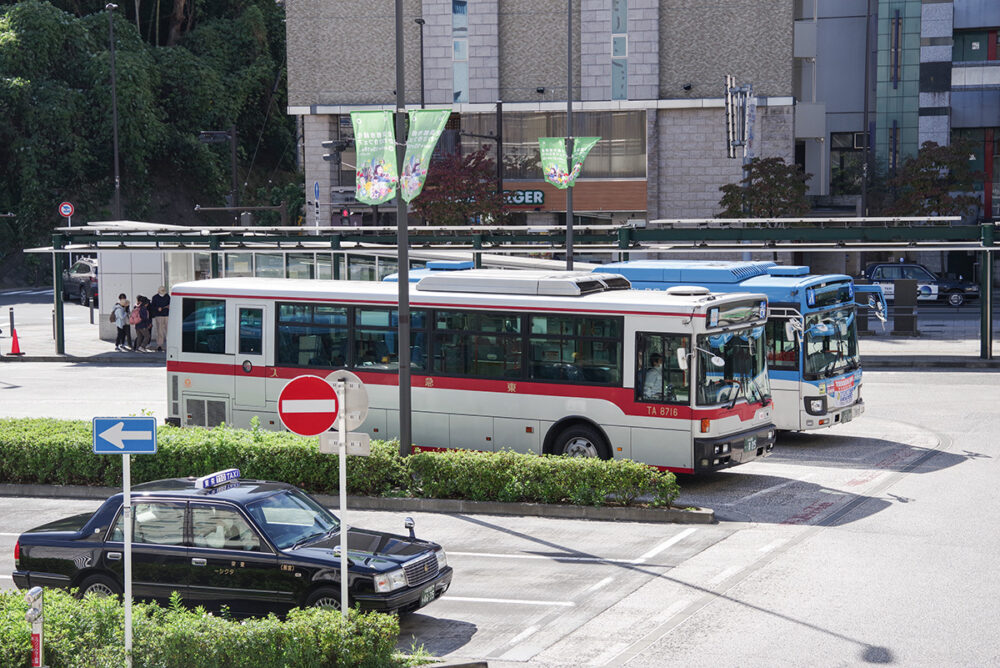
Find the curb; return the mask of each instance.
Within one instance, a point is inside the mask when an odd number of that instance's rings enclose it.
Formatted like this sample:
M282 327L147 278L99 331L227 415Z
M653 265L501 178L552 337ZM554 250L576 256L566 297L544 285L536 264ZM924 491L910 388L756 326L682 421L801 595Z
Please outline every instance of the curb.
M79 363L139 365L148 365L153 364L162 365L165 361L165 354L161 353L144 354L140 357L125 357L120 354L99 354L91 356L63 355L31 355L14 356L0 354L0 362L46 362Z
M547 504L487 502L465 500L386 497L348 496L348 509L405 512L506 515L605 521L693 524L715 524L714 510L701 508L688 510L672 508L620 507L602 507ZM112 487L2 483L0 487L0 496L48 497L102 500L118 492L120 488ZM315 498L328 508L339 509L339 497L334 495L314 494Z

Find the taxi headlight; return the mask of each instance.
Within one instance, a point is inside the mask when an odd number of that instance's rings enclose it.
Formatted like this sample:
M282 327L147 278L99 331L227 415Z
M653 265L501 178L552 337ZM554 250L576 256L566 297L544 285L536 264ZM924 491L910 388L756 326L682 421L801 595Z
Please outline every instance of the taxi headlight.
M437 562L439 571L447 566L447 558L444 549L440 549L436 551Z
M397 570L378 574L374 577L374 585L377 592L389 592L406 586L406 579L405 572L401 569Z

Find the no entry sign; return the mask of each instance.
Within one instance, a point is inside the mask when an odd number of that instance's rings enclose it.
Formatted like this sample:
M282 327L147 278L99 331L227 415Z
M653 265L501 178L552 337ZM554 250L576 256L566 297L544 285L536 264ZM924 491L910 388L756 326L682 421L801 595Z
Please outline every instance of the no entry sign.
M338 414L338 402L335 388L324 379L316 376L307 375L294 378L281 391L278 402L278 413L283 425L290 431L303 436L314 436L329 430L335 422Z

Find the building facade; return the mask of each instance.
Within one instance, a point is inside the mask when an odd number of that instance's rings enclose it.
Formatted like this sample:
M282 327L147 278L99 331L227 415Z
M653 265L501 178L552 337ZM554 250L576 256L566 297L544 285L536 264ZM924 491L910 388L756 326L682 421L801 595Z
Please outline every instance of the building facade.
M470 151L486 144L496 158L497 102L502 101L502 151L504 187L524 223L559 223L566 208L565 193L544 183L538 163L538 136L566 136L568 68L572 62L573 135L603 137L587 159L574 191L574 211L587 221L622 222L628 219L712 217L719 211L720 186L741 180L743 160L728 158L724 96L726 74L752 86L757 99L752 156L795 159L795 113L793 94L793 3L735 0L725 3L698 3L682 0L404 0L405 100L407 107L451 108L453 115L439 149ZM325 161L321 141L351 139L350 111L395 107L395 20L393 2L359 3L349 0L294 0L287 3L289 113L301 117L301 153L306 179L309 224L340 223L342 192L354 189L354 155L351 148ZM570 7L572 11L572 55L567 57Z

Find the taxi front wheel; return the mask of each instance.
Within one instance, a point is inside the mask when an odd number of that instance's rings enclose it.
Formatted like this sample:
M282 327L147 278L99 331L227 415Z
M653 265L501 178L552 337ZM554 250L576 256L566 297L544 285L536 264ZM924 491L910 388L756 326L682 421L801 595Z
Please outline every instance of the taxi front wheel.
M341 593L339 587L320 587L311 593L306 601L306 607L314 607L339 610L341 609ZM350 597L347 602L350 606Z
M93 594L100 597L115 596L121 596L122 590L120 586L113 580L107 576L99 575L93 575L83 580L80 585L79 590L81 598L89 594Z

